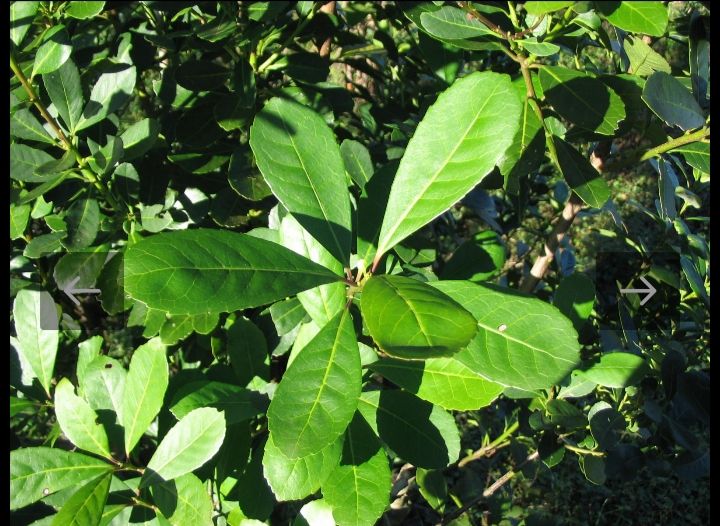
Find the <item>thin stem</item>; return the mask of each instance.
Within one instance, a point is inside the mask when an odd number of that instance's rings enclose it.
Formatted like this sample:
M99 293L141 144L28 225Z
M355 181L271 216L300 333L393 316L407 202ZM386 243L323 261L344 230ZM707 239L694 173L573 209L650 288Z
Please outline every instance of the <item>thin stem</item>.
M43 117L53 130L58 138L63 144L66 150L76 151L72 144L66 136L54 118L49 114L37 95L16 61L13 53L11 51L10 58L10 66L14 74L18 78L30 99L40 112Z
M645 161L654 157L659 156L663 153L683 145L698 141L710 135L710 129L705 127L694 132L683 135L653 148L647 151L640 157L640 161Z
M596 451L578 447L571 444L562 439L564 443L565 448L578 454L587 455L591 456L604 457L605 453L600 451Z
M461 8L471 15L492 31L496 33L506 39L510 34L503 31L499 26L488 19L474 8L469 2L458 2Z
M459 461L457 465L461 468L473 461L488 455L495 450L500 448L502 443L506 441L519 427L519 422L517 421L512 424L498 437L487 445L468 455Z

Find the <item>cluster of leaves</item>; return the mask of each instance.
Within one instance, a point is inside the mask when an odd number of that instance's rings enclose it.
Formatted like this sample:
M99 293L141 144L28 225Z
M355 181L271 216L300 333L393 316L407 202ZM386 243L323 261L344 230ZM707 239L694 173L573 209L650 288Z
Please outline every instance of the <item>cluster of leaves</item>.
M709 178L709 48L704 19L697 10L670 21L662 2L527 2L502 8L485 3L147 2L14 2L11 6L11 273L12 323L11 425L18 443L11 453L11 510L33 505L43 516L33 524L251 524L271 519L306 524L373 525L394 497L391 461L416 467L415 483L431 507L450 518L471 499L458 499L442 474L461 470L481 454L464 451L454 413L502 408L508 424L485 450L507 446L516 430L549 468L571 451L591 483L626 474L653 459L657 468L691 478L707 473L709 449L689 428L708 424L709 363L706 356L709 246L702 231ZM652 278L680 291L672 328L649 333L634 329L633 318L642 315L638 299L616 304L619 331L597 331L601 314L592 280L565 268L567 244L557 256L560 267L532 296L511 288L507 225L498 225L497 201L504 204L516 227L532 212L538 178L549 171L558 179L558 206L571 199L613 215L617 237L642 256ZM660 176L656 210L642 209L664 232L664 247L648 246L642 232L629 232L617 210L607 181L588 160L589 146L615 140L640 144L616 155L626 167L650 160ZM688 48L689 72L674 70L642 35L676 41ZM458 202L493 228L460 237L451 230ZM89 297L75 305L63 291L97 286L101 308ZM679 268L653 259L660 248L678 254ZM110 336L112 331L129 332L130 358ZM652 388L660 380L664 389L658 401Z

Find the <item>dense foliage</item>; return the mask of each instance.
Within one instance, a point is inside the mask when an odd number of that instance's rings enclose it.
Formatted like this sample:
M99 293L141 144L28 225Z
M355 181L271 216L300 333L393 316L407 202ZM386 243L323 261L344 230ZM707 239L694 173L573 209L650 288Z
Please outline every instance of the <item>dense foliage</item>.
M640 473L697 483L709 474L709 8L698 2L42 2L10 4L10 293L11 297L10 504L14 524L338 525L409 524L531 524L531 513L515 513L506 483L574 465L592 486L631 480ZM615 179L648 173L656 187L649 203L616 190ZM498 461L505 475L493 481L487 460ZM594 245L580 256L573 242L586 229L582 243ZM585 220L609 219L591 234Z

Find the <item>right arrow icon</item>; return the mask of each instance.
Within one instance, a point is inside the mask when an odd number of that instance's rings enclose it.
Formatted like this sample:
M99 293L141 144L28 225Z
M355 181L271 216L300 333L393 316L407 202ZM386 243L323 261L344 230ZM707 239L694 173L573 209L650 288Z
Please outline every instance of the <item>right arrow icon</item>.
M644 276L641 276L640 279L645 285L648 288L642 289L637 289L633 288L627 289L620 289L621 294L634 293L639 293L637 294L647 293L644 299L641 300L640 305L642 306L650 300L657 290Z

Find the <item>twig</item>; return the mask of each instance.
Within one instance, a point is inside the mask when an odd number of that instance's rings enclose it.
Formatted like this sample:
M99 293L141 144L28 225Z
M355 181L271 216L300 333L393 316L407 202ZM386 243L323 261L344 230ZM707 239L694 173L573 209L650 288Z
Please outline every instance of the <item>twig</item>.
M710 135L710 129L705 127L694 132L683 135L664 143L649 150L643 155L640 157L640 161L645 161L673 149L683 145L698 141Z
M503 444L519 427L519 422L517 421L511 425L498 437L493 441L461 459L457 465L460 469L471 462L490 455L500 448L508 444Z
M482 492L482 494L472 499L456 510L443 517L440 525L446 525L462 515L474 506L481 502L482 500L490 497L509 481L520 471L527 465L533 462L539 458L539 452L535 451L526 457L526 459L517 466L507 472L491 485Z

